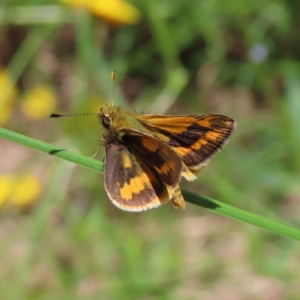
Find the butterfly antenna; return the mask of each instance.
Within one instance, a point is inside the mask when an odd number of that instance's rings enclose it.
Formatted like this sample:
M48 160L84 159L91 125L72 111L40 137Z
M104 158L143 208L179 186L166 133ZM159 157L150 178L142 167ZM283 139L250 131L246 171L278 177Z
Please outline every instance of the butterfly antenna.
M50 115L50 118L68 117L73 116L87 116L99 114L99 112L95 113L86 113L70 114L62 114L54 113Z
M111 75L112 89L112 106L114 106L114 84L116 71L112 71Z

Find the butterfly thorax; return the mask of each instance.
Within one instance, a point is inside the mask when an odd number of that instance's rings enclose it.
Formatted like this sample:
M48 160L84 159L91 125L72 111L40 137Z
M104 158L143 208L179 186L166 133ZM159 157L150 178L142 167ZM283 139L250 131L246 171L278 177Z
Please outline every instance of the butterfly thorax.
M123 110L119 107L116 107L112 105L106 105L100 109L98 120L101 125L101 134L100 143L106 145L113 142L122 142L122 137L124 133L124 130L129 129L134 129L145 133L152 134L138 119L138 115L131 111L127 111Z

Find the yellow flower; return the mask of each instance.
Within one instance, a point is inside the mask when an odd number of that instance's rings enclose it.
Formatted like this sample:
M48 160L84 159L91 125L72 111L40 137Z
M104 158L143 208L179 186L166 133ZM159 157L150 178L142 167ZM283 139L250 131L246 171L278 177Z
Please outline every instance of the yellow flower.
M10 203L14 206L20 209L23 209L32 206L37 200L41 193L42 189L41 185L39 181L35 176L31 175L28 175L21 178L15 182L14 190L12 192L10 199Z
M44 86L40 86L42 87L37 87L29 91L27 95L24 97L22 107L23 112L29 117L33 119L42 119L49 116L54 110L56 105L56 100L51 90Z
M31 175L27 175L19 178L8 175L2 175L0 178L0 209L7 207L14 207L22 210L27 208L31 206L36 202L40 195L42 191L41 185L39 181L35 176Z
M88 11L92 14L103 19L108 23L112 25L129 25L138 23L140 19L140 13L137 9L126 2L122 0L104 0L106 1L100 0L61 0L71 6L76 8L80 8L84 9Z
M7 204L8 200L9 197L13 188L14 180L12 176L6 175L8 176L0 176L0 208L1 208Z
M9 74L6 70L2 69L0 69L0 125L5 123L9 117L11 113L13 101L16 95L16 89Z

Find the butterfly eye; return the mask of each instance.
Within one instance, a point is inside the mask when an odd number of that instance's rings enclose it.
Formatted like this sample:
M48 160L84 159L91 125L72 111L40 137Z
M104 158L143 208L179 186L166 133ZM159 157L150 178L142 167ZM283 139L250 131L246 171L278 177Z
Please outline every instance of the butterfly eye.
M103 116L102 119L102 123L105 128L109 129L109 128L111 124L111 117L107 116Z

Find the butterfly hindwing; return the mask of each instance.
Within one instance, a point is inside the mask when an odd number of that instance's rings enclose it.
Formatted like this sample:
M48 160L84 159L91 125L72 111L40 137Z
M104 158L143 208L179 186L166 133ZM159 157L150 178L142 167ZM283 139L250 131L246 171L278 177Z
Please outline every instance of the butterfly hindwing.
M167 144L160 140L147 134L135 130L129 129L123 129L124 135L122 136L122 140L133 154L151 168L164 183L166 185L174 189L180 180L182 168L182 161L178 154Z

